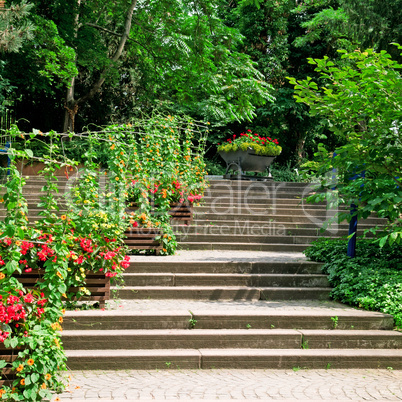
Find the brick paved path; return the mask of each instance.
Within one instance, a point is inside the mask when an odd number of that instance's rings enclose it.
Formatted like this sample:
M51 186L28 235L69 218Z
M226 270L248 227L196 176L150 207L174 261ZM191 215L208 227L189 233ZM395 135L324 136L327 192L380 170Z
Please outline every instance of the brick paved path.
M201 400L205 401L218 400L249 400L312 401L402 401L402 371L384 370L305 370L296 368L292 370L177 370L149 371L145 370L72 372L72 379L68 391L58 396L61 401L100 401L173 400Z

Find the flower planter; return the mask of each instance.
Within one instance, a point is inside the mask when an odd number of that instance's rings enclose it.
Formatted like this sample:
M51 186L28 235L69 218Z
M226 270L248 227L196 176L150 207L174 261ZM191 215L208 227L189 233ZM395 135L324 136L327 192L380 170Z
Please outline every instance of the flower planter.
M193 218L193 204L189 203L172 203L170 204L171 210L170 208L169 214L171 215L171 219L176 221L180 221L188 225L192 222Z
M104 273L95 273L91 271L86 271L85 287L92 293L88 296L82 296L78 299L74 295L71 300L86 300L99 302L100 307L103 308L106 301L110 299L110 278L106 277ZM45 270L37 269L30 272L24 272L21 274L14 274L13 276L26 288L31 289L36 287L42 280ZM77 287L73 287L68 289L67 293L78 294L79 288Z
M264 156L255 154L252 149L245 150L247 151L240 150L228 152L219 151L219 155L223 158L227 165L227 168L225 173L224 178L245 179L252 179L252 176L245 176L242 172L263 172L268 171L269 175L265 177L262 177L259 179L264 180L271 179L272 177L269 171L269 167L275 159L275 156ZM238 172L234 175L230 175L229 172L230 170Z
M171 221L181 221L186 224L190 224L193 219L193 204L188 202L179 203L178 201L174 203L170 203L170 209L168 213L171 217ZM136 212L138 208L137 207L136 203L130 203L130 207L125 209L127 213ZM154 216L158 214L157 210L155 210L155 206L153 204L153 211L150 213Z
M15 371L12 368L12 363L17 359L18 355L19 349L11 348L6 348L2 342L0 342L0 360L4 360L7 364L5 367L0 370L0 387L5 386L11 386L13 381L16 379Z
M126 238L124 241L130 250L154 250L156 255L158 255L162 249L162 244L160 239L162 235L160 229L154 228L131 228L125 232ZM155 238L160 237L157 239Z

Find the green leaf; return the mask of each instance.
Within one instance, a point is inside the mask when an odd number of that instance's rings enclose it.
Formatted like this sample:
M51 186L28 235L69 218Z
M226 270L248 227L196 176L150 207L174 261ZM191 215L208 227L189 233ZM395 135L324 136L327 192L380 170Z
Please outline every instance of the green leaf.
M380 239L379 244L381 248L384 247L384 246L386 243L388 239L388 235Z
M25 149L25 151L29 158L32 158L33 157L33 153L31 149Z
M39 379L40 377L38 373L32 373L31 375L31 379L32 383L36 383Z

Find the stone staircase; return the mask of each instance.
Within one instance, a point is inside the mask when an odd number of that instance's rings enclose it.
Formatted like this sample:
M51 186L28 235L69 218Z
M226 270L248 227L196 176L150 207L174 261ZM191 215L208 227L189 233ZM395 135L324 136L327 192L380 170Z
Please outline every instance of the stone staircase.
M181 250L174 256L133 256L124 278L126 284L112 287L116 297L105 310L67 311L64 323L63 340L70 369L134 369L293 368L385 368L402 369L402 334L393 330L393 319L389 315L358 310L329 300L330 289L326 277L320 273L320 264L310 262L299 252L320 235L319 226L330 214L323 205L300 205L302 195L313 190L304 184L217 181L211 183L203 206L196 208L194 223L190 226L176 225ZM326 231L323 235L339 236L348 233L346 223ZM374 217L358 223L360 229L382 222ZM37 196L33 182L29 202L33 203Z

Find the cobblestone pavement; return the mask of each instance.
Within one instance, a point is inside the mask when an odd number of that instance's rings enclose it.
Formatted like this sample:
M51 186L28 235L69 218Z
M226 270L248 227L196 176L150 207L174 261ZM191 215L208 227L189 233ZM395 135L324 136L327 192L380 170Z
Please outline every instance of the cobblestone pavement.
M325 401L402 401L402 371L382 370L306 370L296 368L292 370L179 370L151 371L144 370L72 372L69 390L58 396L60 401L104 401L169 400L194 401L201 400L205 401L218 400L224 401L233 400Z

